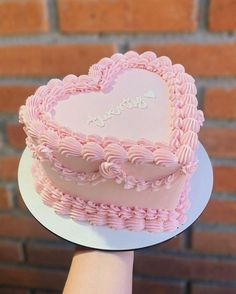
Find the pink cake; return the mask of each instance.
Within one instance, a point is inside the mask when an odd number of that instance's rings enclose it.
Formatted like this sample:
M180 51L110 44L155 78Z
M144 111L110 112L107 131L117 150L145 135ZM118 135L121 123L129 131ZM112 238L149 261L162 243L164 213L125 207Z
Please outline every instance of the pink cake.
M123 55L118 53L108 58L104 58L90 67L88 75L68 75L63 80L55 79L50 80L47 85L39 87L35 94L29 97L26 102L20 109L20 122L24 124L24 129L27 135L26 143L33 155L32 172L36 189L45 204L51 206L58 214L70 217L76 221L86 221L93 225L105 225L115 229L144 230L152 232L173 231L186 220L186 212L189 206L189 180L197 166L195 151L198 144L198 133L204 121L203 111L197 109L196 89L194 79L186 73L183 66L179 64L172 65L170 59L164 56L158 57L152 52L145 52L140 55L132 50Z

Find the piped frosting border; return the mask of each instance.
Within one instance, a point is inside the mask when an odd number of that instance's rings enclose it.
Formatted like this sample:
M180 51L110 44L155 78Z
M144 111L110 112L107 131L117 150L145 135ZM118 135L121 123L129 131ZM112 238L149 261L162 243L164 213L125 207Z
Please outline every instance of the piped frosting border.
M117 53L108 58L101 59L98 63L91 66L88 75L82 75L78 77L71 75L66 76L63 80L55 79L51 79L47 85L39 87L35 94L28 98L25 105L20 107L20 122L25 124L24 131L40 146L47 147L53 151L60 150L61 153L80 156L89 161L103 160L117 164L124 160L128 160L134 163L140 164L150 162L162 166L180 163L183 174L191 174L196 165L196 160L194 153L199 140L197 135L204 120L203 112L197 109L198 103L196 97L197 92L193 78L185 72L184 67L178 64L173 65L168 57L163 56L158 57L152 52L145 52L140 55L132 50L124 54ZM70 95L82 92L97 91L105 89L112 82L113 78L117 73L127 68L142 68L160 75L167 84L169 91L172 110L171 127L171 137L168 144L157 142L152 142L143 138L136 141L111 137L103 137L95 135L88 135L81 133L76 133L55 123L48 114L51 109L61 100Z
M35 188L37 192L42 197L42 201L53 209L57 214L69 217L76 221L86 221L94 225L106 225L111 228L116 229L126 229L134 231L140 231L145 230L151 232L159 232L172 231L185 222L187 218L186 213L190 206L190 202L188 196L190 188L189 183L189 177L187 178L177 206L174 210L160 209L145 209L134 206L133 207L112 205L97 203L80 199L79 195L74 196L64 193L54 186L44 174L39 164L36 160L32 166L32 173L34 177Z
M83 185L89 183L94 186L109 179L114 179L116 183L124 185L124 189L130 189L134 188L137 192L149 189L153 191L158 191L161 187L165 186L166 189L170 189L175 182L181 174L181 170L177 170L177 171L159 179L148 180L140 179L135 179L135 177L131 175L127 175L117 164L108 162L102 162L100 166L98 171L94 172L77 172L63 166L61 162L54 156L51 150L44 146L40 146L36 147L32 142L32 141L29 137L26 139L27 145L32 153L32 157L40 161L49 161L52 169L56 171L60 176L62 178L67 181L74 181L78 185ZM195 169L197 165L196 161L196 165L192 167Z

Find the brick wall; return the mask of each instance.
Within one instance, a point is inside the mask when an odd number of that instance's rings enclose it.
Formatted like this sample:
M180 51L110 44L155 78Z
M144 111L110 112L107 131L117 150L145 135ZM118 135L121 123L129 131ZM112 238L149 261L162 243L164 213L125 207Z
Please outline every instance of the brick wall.
M27 294L60 293L63 287L74 247L67 242L59 239L39 225L29 213L22 202L16 183L17 167L20 155L25 145L23 132L17 121L17 109L40 84L47 82L50 77L60 77L70 73L80 74L87 72L88 66L102 57L111 55L114 51L124 52L130 48L138 51L153 50L159 55L168 55L176 62L183 63L187 71L195 77L198 89L199 106L205 111L206 121L200 137L212 159L215 179L213 195L208 207L198 221L186 232L162 245L136 251L134 271L134 294L151 293L185 293L195 294L210 293L214 294L236 293L236 180L236 121L236 87L234 77L236 73L236 36L234 32L236 28L236 1L232 0L154 0L46 0L1 0L0 5L0 141L0 286L0 293Z

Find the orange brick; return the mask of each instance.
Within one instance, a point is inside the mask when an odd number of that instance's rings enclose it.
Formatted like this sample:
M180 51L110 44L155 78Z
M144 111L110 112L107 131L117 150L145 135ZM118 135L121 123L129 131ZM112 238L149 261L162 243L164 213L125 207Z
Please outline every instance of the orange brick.
M135 32L178 31L193 31L196 26L196 16L195 1L189 0L181 0L177 1L173 0L168 0L164 1L160 0L146 0L145 2L141 0L128 0L114 1L104 0L96 1L66 0L58 0L60 28L62 32Z
M236 174L236 167L232 166L214 166L213 171L214 169L214 186L213 188L215 192L236 192L236 180L235 182Z
M4 288L6 287L2 288L1 289L1 294L29 294L29 291L26 289L8 288L10 287Z
M235 232L213 231L194 231L192 237L192 249L198 251L206 253L211 253L231 255L235 255L236 253L236 234Z
M217 118L230 119L236 119L236 88L227 89L225 88L210 88L208 89L207 89L205 94L204 101L203 110L206 117L210 118L214 118L219 119Z
M5 241L1 241L0 246L0 261L22 261L23 255L22 248L21 244L17 242Z
M180 256L182 255L175 256L172 254L153 254L149 253L141 254L137 254L135 251L134 274L139 274L147 276L169 278L167 279L173 278L178 279L182 278L190 280L192 279L196 280L211 281L234 281L236 272L236 264L234 260L224 259L214 259L200 258L196 256L192 257L191 255Z
M34 85L1 85L0 88L0 112L17 112L22 104L24 104L28 96L32 95L34 93L38 86Z
M188 73L199 76L227 76L236 74L236 43L216 43L212 44L188 43L172 43L168 44L139 44L132 47L132 49L141 52L148 50L156 52L158 56L165 55L171 58L174 63L179 63L183 65Z
M7 34L13 34L18 33L16 34L27 33L35 33L44 32L48 31L48 24L46 6L46 0L26 0L22 1L14 0L9 0L7 1L0 1L0 20L1 18L0 27L0 34L6 35Z
M219 0L211 0L209 8L209 26L210 30L215 31L222 31L227 30L231 31L236 30L236 20L235 16L236 10L236 1L234 0L223 0L225 1Z
M165 282L167 283L152 280L148 279L135 278L133 281L133 293L138 294L148 293L149 294L175 294L179 294L183 293L183 289L181 283L173 283Z
M7 209L12 207L12 202L9 194L6 188L2 187L0 187L0 209Z
M212 199L208 204L202 215L200 217L199 221L204 223L223 224L236 224L236 217L235 219L236 211L236 201L230 201L224 200Z
M200 140L203 144L208 152L211 156L222 157L235 157L236 155L236 131L233 129L225 128L221 128L205 127L203 128L202 128L199 134L199 138Z
M28 209L24 202L24 200L23 200L19 190L17 190L16 193L16 199L17 207L25 211L28 211Z
M193 284L191 287L191 294L207 294L205 293L212 294L235 294L236 292L236 288L234 287L227 286L221 285L213 286L215 285L207 285L197 284Z
M15 180L17 176L17 173L19 161L19 157L11 155L6 155L8 156L0 156L0 179L7 180Z
M25 147L25 140L26 136L24 130L23 132L23 128L22 124L16 123L18 124L12 123L8 123L10 124L7 124L6 128L8 139L9 144L17 148L21 148Z
M58 238L52 233L45 228L36 220L31 216L18 216L7 214L3 214L1 215L0 216L0 222L5 225L4 226L0 226L0 236L3 237L13 237L22 238L43 239L52 239L54 240Z
M13 266L7 266L1 265L0 268L1 275L0 276L0 281L1 285L15 286L20 287L30 287L35 288L52 290L53 289L62 291L65 283L66 277L68 273L64 271L59 270L45 269L36 268L23 266L20 267L12 265ZM9 292L12 293L18 293L16 292Z
M87 74L90 66L101 58L112 55L114 51L114 46L110 44L96 44L42 44L3 46L0 47L0 75L5 76L28 76L26 75L35 76L63 76L70 73L77 74Z
M152 247L153 249L160 250L158 249L165 250L180 250L182 248L183 240L183 234L179 235L178 235L173 238L170 239L160 244L158 244Z
M29 264L36 265L46 265L46 266L50 265L55 267L60 266L69 267L75 250L75 246L56 245L50 245L33 243L29 243L26 247L27 260Z

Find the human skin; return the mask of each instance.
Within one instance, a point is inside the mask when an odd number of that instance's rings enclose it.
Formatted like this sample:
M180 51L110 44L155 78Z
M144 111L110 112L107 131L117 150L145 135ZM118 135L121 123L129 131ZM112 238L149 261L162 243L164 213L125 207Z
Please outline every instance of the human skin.
M113 252L89 249L82 249L80 248L75 251L65 286L62 294L95 294L99 293L108 294L112 293L115 294L132 294L132 280L134 256L134 251L121 251Z

